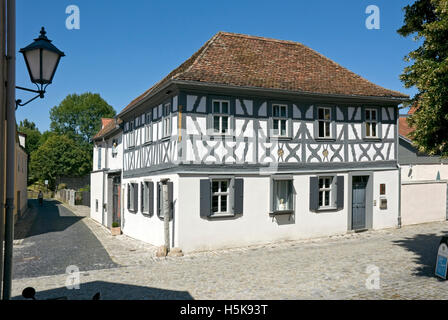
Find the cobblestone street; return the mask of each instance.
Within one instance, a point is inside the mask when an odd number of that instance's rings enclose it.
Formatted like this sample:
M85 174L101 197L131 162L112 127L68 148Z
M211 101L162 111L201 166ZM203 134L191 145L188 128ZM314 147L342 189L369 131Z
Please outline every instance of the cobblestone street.
M103 299L448 299L448 283L433 277L437 250L440 236L448 234L448 222L433 223L388 230L372 231L304 241L293 241L234 249L193 253L181 257L155 258L155 247L122 235L113 238L105 228L88 218L81 220L99 240L117 267L98 270L81 270L81 285L79 290L69 290L65 289L67 274L17 279L13 280L13 297L19 300L22 289L28 286L36 287L38 300L65 295L72 299L89 299L95 292L100 291ZM373 273L366 272L373 266L379 269L379 289L367 289L366 282ZM76 215L87 214L80 211Z

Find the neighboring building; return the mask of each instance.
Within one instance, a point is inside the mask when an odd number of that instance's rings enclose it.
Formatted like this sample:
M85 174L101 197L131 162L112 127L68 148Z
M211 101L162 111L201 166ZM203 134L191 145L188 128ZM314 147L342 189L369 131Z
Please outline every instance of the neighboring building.
M27 193L28 171L28 155L25 150L26 139L26 135L22 133L18 132L17 135L16 144L15 151L16 149L15 161L16 165L15 166L16 170L15 179L15 192L14 215L14 221L16 222L19 218L23 216L27 209L27 205L28 197Z
M122 191L124 202L121 228L126 235L157 245L164 244L162 200L159 180L169 178L169 197L172 204L170 228L171 244L185 251L202 250L340 234L355 230L391 228L398 226L399 199L398 138L398 107L408 96L373 84L300 43L220 32L211 39L187 61L127 106L117 117L122 120L123 136ZM99 149L110 143L110 138L104 137L103 128L95 140L94 167L102 167L92 174L92 199L101 199L102 174L106 176L107 164L97 165Z
M115 119L102 119L102 127L98 134L93 138L94 145L93 166L93 170L90 183L91 193L90 202L91 218L92 218L110 229L113 222L117 222L121 224L121 180L123 161L122 154L123 156L122 130L120 127L120 122Z
M448 219L448 159L444 159L439 156L431 156L419 152L412 142L412 138L409 134L414 130L410 126L407 120L416 111L415 107L411 107L407 115L400 115L399 122L399 148L398 152L399 156L398 160L401 168L401 206L402 224L405 225L437 221L443 221Z

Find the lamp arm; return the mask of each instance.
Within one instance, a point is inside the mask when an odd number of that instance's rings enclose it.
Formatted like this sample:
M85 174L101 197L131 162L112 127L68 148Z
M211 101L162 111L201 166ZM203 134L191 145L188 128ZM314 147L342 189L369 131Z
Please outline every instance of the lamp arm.
M38 93L39 94L26 102L24 103L23 104L21 99L16 100L16 111L19 106L24 106L29 103L40 97L40 98L44 98L44 95L46 91L46 87L48 86L48 84L44 87L43 87L39 90L35 90L22 87L18 86L16 86L16 89L19 89L25 91L36 93ZM37 88L39 89L39 87Z

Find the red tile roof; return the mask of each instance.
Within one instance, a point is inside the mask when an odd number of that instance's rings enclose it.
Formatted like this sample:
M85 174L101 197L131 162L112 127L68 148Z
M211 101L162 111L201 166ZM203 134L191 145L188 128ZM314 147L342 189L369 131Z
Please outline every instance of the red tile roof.
M378 86L332 61L324 56L300 43L225 32L219 32L209 40L191 57L167 76L130 103L121 113L129 110L148 94L155 92L170 80L180 80L211 83L225 85L287 90L295 92L357 96L386 97L408 99L407 95Z
M118 120L116 123L116 120L112 118L103 118L101 119L102 123L102 127L100 131L93 137L93 140L104 137L107 134L113 131L116 127L116 125L120 123L121 121L122 120Z
M399 134L404 137L410 140L412 140L413 139L409 136L408 135L415 130L411 127L410 126L408 122L407 123L408 117L406 116L401 116L399 119Z

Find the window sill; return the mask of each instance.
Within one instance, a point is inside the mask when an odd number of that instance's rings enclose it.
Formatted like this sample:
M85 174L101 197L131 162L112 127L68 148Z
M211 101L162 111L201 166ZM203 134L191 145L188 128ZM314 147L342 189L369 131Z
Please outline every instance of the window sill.
M281 211L274 211L269 213L269 214L274 216L277 215L285 215L294 214L294 210L283 210Z
M318 208L316 212L325 212L338 211L338 208L336 207L324 207L322 208Z
M163 137L159 140L163 142L166 141L167 141L171 139L171 136L166 136L164 137Z
M325 138L319 137L314 139L316 140L314 141L319 142L332 142L336 141L336 138Z
M214 214L209 216L208 218L220 218L231 217L235 217L235 214L225 213L220 213L218 214Z
M294 138L287 136L271 136L270 139L277 139L279 141L286 141L291 140Z
M381 142L382 140L381 138L375 137L363 137L363 140L371 142Z

